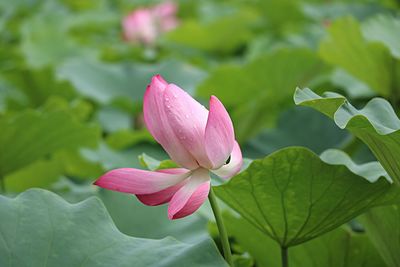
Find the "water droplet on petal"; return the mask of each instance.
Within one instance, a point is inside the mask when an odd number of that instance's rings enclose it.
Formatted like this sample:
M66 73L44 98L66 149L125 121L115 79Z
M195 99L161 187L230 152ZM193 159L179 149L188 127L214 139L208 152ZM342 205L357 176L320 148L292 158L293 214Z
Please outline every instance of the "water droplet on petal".
M185 118L189 118L189 114L188 116L186 113Z

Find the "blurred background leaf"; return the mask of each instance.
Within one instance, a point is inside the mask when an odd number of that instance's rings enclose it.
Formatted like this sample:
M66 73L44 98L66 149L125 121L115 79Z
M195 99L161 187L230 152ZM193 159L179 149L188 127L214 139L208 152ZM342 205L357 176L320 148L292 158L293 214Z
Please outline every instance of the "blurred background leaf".
M400 219L400 211L398 205L393 205L391 206L375 208L371 210L362 216L362 221L366 228L367 232L376 248L379 252L385 261L388 266L393 267L399 265L400 261L399 255L397 252L400 248L400 229L399 225Z
M339 163L354 167L379 159L392 179L397 177L397 161L397 116L400 105L400 77L399 2L395 0L322 1L318 0L251 0L197 1L177 0L179 27L161 36L150 46L125 41L121 24L122 18L137 8L150 7L163 1L156 0L24 0L4 1L0 3L0 173L2 194L13 195L36 186L50 190L75 203L94 195L100 198L119 230L126 234L147 238L162 238L169 235L192 244L208 244L199 242L209 235L207 225L212 217L207 204L192 216L172 222L167 219L167 207L145 207L134 196L100 190L91 184L100 175L113 168L126 167L155 169L175 166L146 129L142 112L143 94L153 75L160 74L169 82L177 84L206 106L210 95L216 95L225 105L234 121L235 131L246 159L245 169L255 158L261 158L288 146L304 146L318 154L330 148L343 149L350 157L326 152L323 157L337 157ZM290 265L295 266L385 266L378 251L388 266L398 266L398 260L394 252L398 250L396 214L393 207L373 209L360 220L365 226L351 229L341 228L290 249ZM236 265L241 266L280 266L277 245L238 215L226 215ZM343 130L333 121L313 109L294 106L293 93L296 86L312 88L318 94L327 91L341 94L328 99L314 99L309 104L331 117L347 99L358 112L372 97L379 96L387 99L394 110L388 117L386 111L390 109L387 105L371 109L367 117L395 132L382 136L367 128L354 128L351 123ZM367 176L371 179L383 175L376 162L369 165ZM367 146L356 138L366 134L379 144ZM368 186L375 192L381 190L378 182ZM279 213L279 208L268 205L273 216ZM34 203L38 210L45 208L47 203ZM347 210L357 207L358 203L348 203ZM305 184L310 183L309 176L302 178ZM233 211L221 203L226 212ZM366 208L372 203L361 202ZM210 230L218 246L216 235ZM0 227L8 226L3 220Z

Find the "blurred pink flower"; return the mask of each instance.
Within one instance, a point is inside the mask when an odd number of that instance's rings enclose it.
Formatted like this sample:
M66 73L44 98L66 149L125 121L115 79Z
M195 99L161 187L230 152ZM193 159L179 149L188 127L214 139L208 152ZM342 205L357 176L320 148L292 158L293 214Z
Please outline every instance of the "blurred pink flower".
M211 96L209 103L209 111L183 90L174 84L169 84L159 75L155 75L145 92L143 110L145 123L148 129L153 136L161 145L173 160L182 167L155 171L151 171L129 168L123 168L110 171L99 178L94 184L104 188L125 193L135 194L142 203L152 206L169 202L168 213L169 219L178 219L191 214L197 210L207 198L210 188L210 171L223 178L227 179L238 173L242 165L242 156L240 148L235 139L233 125L228 113L217 97Z
M167 32L177 27L178 21L176 16L177 10L177 5L172 2L166 2L147 8L140 8L133 11L123 19L122 24L125 40L136 43L143 43L147 45L153 44L162 33Z

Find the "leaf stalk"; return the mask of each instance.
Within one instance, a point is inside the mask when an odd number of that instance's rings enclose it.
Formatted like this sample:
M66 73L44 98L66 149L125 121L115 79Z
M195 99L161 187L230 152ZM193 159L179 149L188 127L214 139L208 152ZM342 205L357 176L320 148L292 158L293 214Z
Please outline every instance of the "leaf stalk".
M233 264L231 251L227 232L224 224L223 221L222 215L217 202L217 199L211 186L210 191L208 197L216 222L218 228L224 256L225 259L228 264L233 267Z
M288 248L286 247L281 247L281 253L282 267L289 267L288 256Z

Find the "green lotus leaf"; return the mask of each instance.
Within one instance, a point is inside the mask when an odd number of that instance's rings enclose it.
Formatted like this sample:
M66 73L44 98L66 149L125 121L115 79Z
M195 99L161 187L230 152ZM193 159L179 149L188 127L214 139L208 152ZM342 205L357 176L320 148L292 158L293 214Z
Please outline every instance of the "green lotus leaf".
M0 215L2 219L0 223L0 266L97 266L144 266L227 266L210 239L206 238L194 244L186 244L169 237L159 240L136 238L122 234L115 226L101 201L94 197L76 204L70 204L55 194L44 190L36 189L31 189L14 198L0 197Z
M365 177L358 175L372 172L370 165L357 166L351 161L352 168L347 168L348 163L342 164L349 158L340 159L340 153L333 156L321 158L306 148L298 147L290 147L276 152L262 159L256 160L244 171L223 185L215 187L215 192L222 200L263 233L271 237L283 247L288 247L300 244L319 236L340 226L374 206L383 205L399 201L399 190L383 177L373 184ZM357 169L356 174L352 169Z
M368 102L365 107L361 109L357 109L348 102L345 97L334 93L327 93L321 97L308 88L302 89L297 88L294 97L295 103L298 105L309 106L323 113L333 119L340 128L348 130L364 142L371 150L390 176L396 183L400 183L400 121L389 102L382 98L375 98Z

